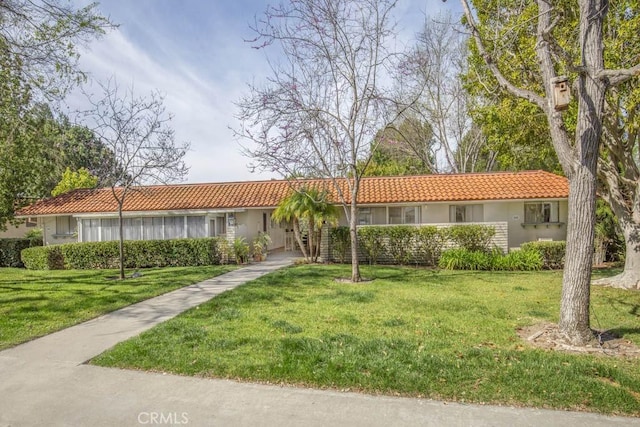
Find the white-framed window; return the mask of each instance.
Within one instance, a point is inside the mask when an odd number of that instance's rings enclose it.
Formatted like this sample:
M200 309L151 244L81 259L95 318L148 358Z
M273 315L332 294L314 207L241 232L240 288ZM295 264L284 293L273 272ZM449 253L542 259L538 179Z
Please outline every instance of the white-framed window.
M388 207L388 224L415 224L419 223L420 213L420 208L417 206L410 206L406 207Z
M524 222L528 224L551 223L555 223L559 222L559 202L532 202L524 204Z
M56 219L56 235L71 235L75 233L77 224L75 219L70 216L57 216Z
M359 208L358 210L357 223L359 225L370 225L373 223L372 216L371 208Z
M479 204L475 204L473 205L450 205L449 208L450 213L450 217L449 221L452 223L479 222L483 222L483 205Z
M205 216L187 216L187 238L198 238L205 237Z

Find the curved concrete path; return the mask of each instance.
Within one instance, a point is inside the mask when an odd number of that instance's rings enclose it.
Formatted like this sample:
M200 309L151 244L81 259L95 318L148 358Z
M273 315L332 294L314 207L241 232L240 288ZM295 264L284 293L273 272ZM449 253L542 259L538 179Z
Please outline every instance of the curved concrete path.
M4 351L0 352L0 426L117 426L167 425L220 426L321 426L334 425L357 426L540 426L640 426L640 419L600 416L595 414L488 406L456 404L428 400L372 396L359 394L253 384L152 373L102 368L83 363L116 344L213 297L224 291L290 264L292 260L282 254L263 263L252 265L226 274L128 307L84 323Z

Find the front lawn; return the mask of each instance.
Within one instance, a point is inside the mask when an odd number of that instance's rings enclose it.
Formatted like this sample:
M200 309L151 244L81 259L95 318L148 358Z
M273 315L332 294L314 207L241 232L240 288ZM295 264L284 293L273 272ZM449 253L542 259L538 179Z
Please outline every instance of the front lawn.
M534 349L518 338L516 328L544 321L557 322L561 280L561 272L508 273L504 272L449 272L410 268L376 267L363 269L364 276L377 277L375 281L355 285L335 282L333 278L349 276L349 266L298 266L276 272L220 296L117 346L94 360L94 364L191 375L309 386L460 401L585 410L615 414L640 415L640 360L618 359L605 356L573 355ZM640 293L595 287L593 291L593 327L614 329L640 346Z
M124 281L108 280L118 274L116 270L97 270L33 271L21 269L5 268L0 269L0 350L87 320L117 309L226 272L234 268L230 266L211 266L209 267L184 267L142 270L142 276Z

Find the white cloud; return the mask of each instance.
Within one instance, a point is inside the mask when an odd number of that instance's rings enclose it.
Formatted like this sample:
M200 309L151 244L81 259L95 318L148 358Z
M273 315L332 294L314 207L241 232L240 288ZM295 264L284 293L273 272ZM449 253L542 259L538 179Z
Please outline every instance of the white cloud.
M113 76L121 87L133 86L136 95L145 95L157 89L165 96L165 107L174 115L173 124L177 141L189 141L192 147L185 159L191 169L187 181L192 182L204 182L270 178L268 174L251 174L246 167L247 159L239 153L240 147L229 128L235 121L233 100L237 98L244 88L243 80L236 79L232 73L231 78L216 80L210 78L205 81L189 64L173 62L169 64L159 63L125 37L122 32L114 31L96 43L81 57L81 67L91 72L91 80L86 87L85 91L100 93L96 82L103 82ZM82 96L77 92L70 97L69 103L78 106L83 104Z

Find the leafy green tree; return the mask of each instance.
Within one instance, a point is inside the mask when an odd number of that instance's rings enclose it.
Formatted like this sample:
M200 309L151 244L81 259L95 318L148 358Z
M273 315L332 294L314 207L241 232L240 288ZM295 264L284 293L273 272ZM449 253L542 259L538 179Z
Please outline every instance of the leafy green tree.
M54 197L71 191L76 189L91 188L95 188L98 182L98 178L94 176L85 168L81 168L77 171L73 171L68 167L62 175L62 179L60 181L52 191L51 194Z
M605 65L605 53L609 50L605 39L605 28L610 19L607 14L610 3L606 0L579 0L577 9L574 2L541 0L526 2L486 0L473 0L473 10L469 0L461 0L467 25L474 39L474 55L481 60L487 72L502 90L530 103L546 118L551 141L563 171L569 181L569 222L567 232L567 254L563 280L559 328L562 335L572 344L582 344L593 338L589 320L591 268L595 227L596 178L600 144L602 138L606 96L640 73L640 65L637 58L628 64ZM556 107L554 85L562 74L569 75L577 102L570 104L569 113L561 114L562 106Z
M4 46L3 55L19 59L20 64L14 63L13 73L19 75L22 82L29 85L38 98L55 99L62 99L70 88L85 80L84 73L78 68L79 47L102 35L115 26L97 12L97 3L93 3L81 8L75 8L72 3L61 0L36 1L32 0L2 0L0 4L0 39Z
M42 102L63 99L71 87L83 80L84 75L78 67L79 47L104 33L112 24L96 12L96 3L77 10L71 3L58 0L39 1L27 0L0 0L0 118L0 217L0 229L5 228L8 221L13 222L15 209L49 194L64 169L60 167L60 154L57 125L47 119Z

